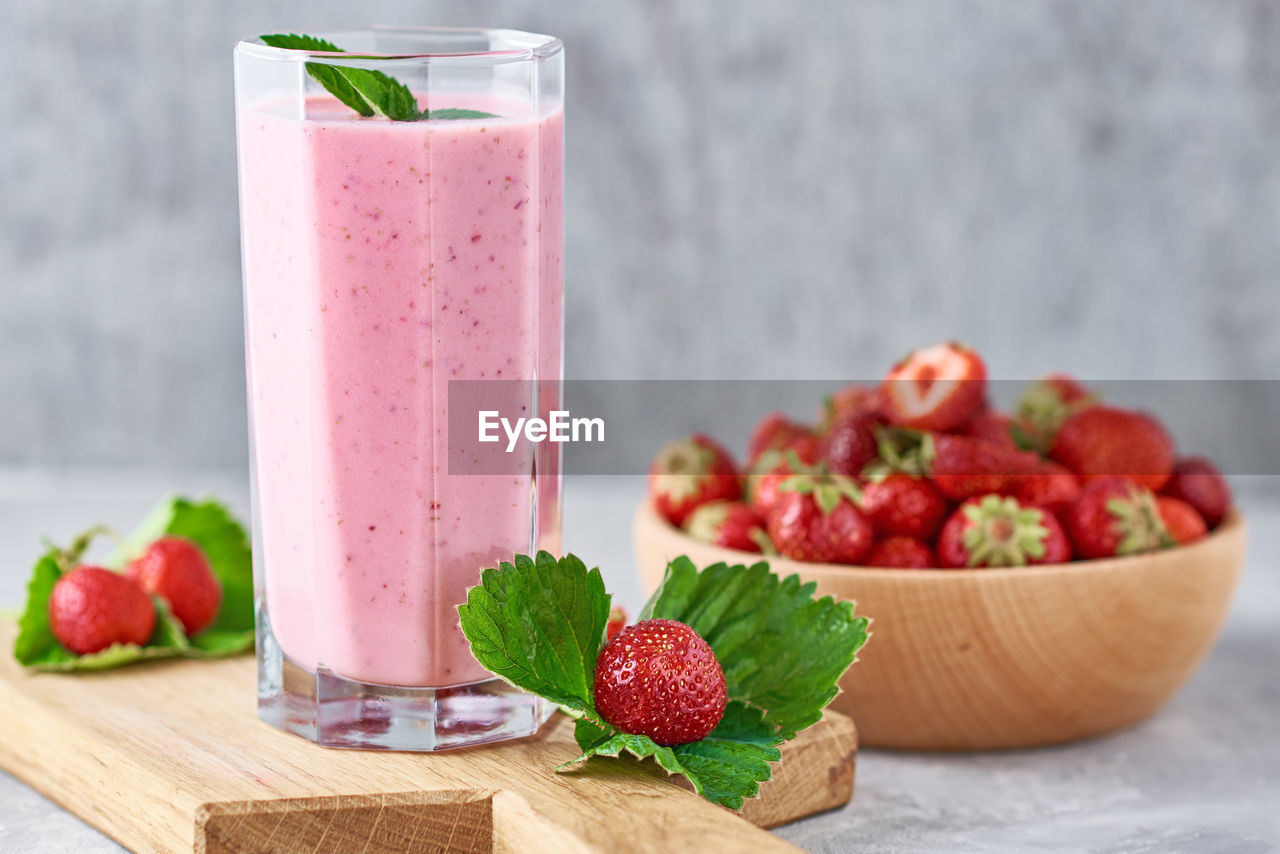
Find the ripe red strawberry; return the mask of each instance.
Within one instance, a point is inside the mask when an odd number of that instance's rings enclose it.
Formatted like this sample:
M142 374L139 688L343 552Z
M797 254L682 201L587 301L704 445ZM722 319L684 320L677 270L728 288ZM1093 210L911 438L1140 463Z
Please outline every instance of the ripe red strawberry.
M619 605L612 605L610 609L606 626L606 642L613 639L626 625L627 617L626 609Z
M955 500L962 500L978 495L1008 492L1017 475L1023 475L1036 470L1040 461L1036 454L965 436L942 434L927 438L924 448L928 471L941 493Z
M1160 517L1174 542L1179 545L1187 544L1203 538L1207 533L1208 529L1205 521L1197 511L1187 502L1168 496L1162 495L1155 498Z
M1186 502L1198 512L1210 529L1216 528L1229 510L1232 502L1231 490L1226 480L1218 469L1208 460L1202 457L1186 457L1176 461L1172 476L1163 489L1163 493Z
M684 528L694 539L737 550L758 553L767 550L768 540L764 520L746 504L740 501L714 501L703 505L694 510L685 521Z
M747 463L752 466L765 453L770 450L784 451L797 446L802 449L808 449L809 453L816 451L817 441L811 428L790 419L781 412L774 412L765 416L753 431L748 443ZM798 450L803 460L806 454Z
M871 524L856 505L859 495L856 483L850 478L839 475L794 475L779 486L779 499L768 518L768 534L779 553L793 559L806 561L857 564L871 547L874 533Z
M1049 457L1080 475L1086 484L1108 476L1124 476L1149 489L1157 490L1165 484L1173 470L1174 448L1172 440L1158 421L1147 414L1108 406L1093 406L1073 415L1062 424L1050 447Z
M748 505L762 518L766 518L777 500L777 486L794 474L818 473L819 469L812 464L817 456L809 457L804 456L805 449L793 447L784 452L774 449L767 451L752 465L745 478L745 495Z
M1064 522L1078 558L1087 559L1135 554L1155 550L1172 544L1172 540L1160 516L1153 493L1126 478L1113 477L1094 481L1085 487L1080 497L1064 514Z
M870 387L860 384L850 384L839 389L826 399L818 416L817 431L824 435L834 424L848 416L856 414L869 414L880 416L881 402L879 387Z
M871 522L879 537L906 537L929 542L935 537L950 508L948 501L932 483L920 477L904 474L890 474L883 477L875 477L863 486L860 508Z
M151 543L144 552L127 567L125 574L146 592L158 596L166 601L173 616L181 623L186 634L192 636L207 628L216 618L221 602L222 593L221 586L206 557L196 544L181 537L163 537Z
M1028 385L1019 400L1016 410L1018 427L1039 452L1046 452L1060 427L1071 416L1098 403L1098 397L1079 381L1065 374L1055 373L1046 376Z
M939 536L937 554L939 565L946 568L975 567L1006 567L1067 562L1071 558L1071 550L1066 535L1057 519L1045 509L1023 505L1011 496L986 495L969 499L960 506L945 523Z
M1009 415L993 410L988 409L979 412L957 430L958 434L978 439L1013 450L1019 450L1013 436L1014 422Z
M712 439L702 434L695 434L684 439L671 441L664 445L650 466L648 484L651 499L657 512L674 525L680 526L695 508L712 500L735 500L741 496L741 484L732 459L726 451Z
M981 408L986 395L987 367L975 351L955 343L945 343L913 352L890 369L881 387L884 413L891 424L924 430L949 431L965 423Z
M819 451L819 459L826 464L831 472L851 476L858 476L865 466L878 456L878 444L875 429L881 422L877 415L864 412L855 412L834 423L822 439Z
M626 628L604 646L597 659L594 677L595 706L606 721L624 732L648 736L660 745L671 746L699 740L712 731L722 718L727 700L726 682L721 668L711 648L690 626L672 620L647 620Z
M1079 479L1068 469L1050 461L1042 461L1028 474L1014 475L1003 493L1013 495L1022 503L1042 507L1059 516L1079 498L1082 489Z
M60 643L74 654L85 655L101 651L115 644L146 644L155 628L156 614L152 601L136 582L110 570L93 566L80 566L63 575L54 586L48 602L48 613L51 630Z
M863 564L870 567L903 568L936 568L936 561L933 552L928 545L916 539L902 536L894 536L876 542L871 550L863 559Z

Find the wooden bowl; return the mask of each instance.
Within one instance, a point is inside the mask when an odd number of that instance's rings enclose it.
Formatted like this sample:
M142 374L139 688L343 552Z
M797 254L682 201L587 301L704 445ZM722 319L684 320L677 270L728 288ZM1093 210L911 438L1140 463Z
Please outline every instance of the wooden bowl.
M833 707L855 718L863 745L899 749L954 750L1009 748L1057 743L1098 735L1138 722L1157 711L1188 678L1208 652L1225 619L1243 561L1246 538L1245 521L1235 512L1199 543L1151 554L1023 569L923 570L864 568L770 558L771 569L783 576L798 573L805 581L816 581L819 594L857 601L857 613L873 618L872 638L844 679ZM648 591L659 585L669 559L686 553L700 568L720 561L751 564L762 557L694 540L662 519L645 503L635 512L634 535L640 575Z

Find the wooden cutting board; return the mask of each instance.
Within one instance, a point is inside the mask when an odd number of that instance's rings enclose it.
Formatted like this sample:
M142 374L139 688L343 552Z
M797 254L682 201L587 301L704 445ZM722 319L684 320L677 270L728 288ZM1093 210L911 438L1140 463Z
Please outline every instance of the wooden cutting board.
M577 754L570 720L558 714L535 737L499 745L429 755L325 749L262 724L256 717L254 661L249 657L212 662L160 661L96 675L26 674L8 654L14 629L0 628L0 766L134 851L233 853L262 852L460 852L795 851L794 847L762 829L846 803L852 794L856 740L853 721L834 712L782 748L783 761L774 767L774 777L739 815L701 800L650 764L593 759L583 771L556 775L553 767Z

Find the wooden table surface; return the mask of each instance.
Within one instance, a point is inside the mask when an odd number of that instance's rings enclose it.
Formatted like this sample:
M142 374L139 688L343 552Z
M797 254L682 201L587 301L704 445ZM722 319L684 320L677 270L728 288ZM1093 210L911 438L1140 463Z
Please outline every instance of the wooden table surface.
M1258 478L1254 485L1273 490L1247 493L1242 501L1251 523L1250 554L1234 610L1219 644L1200 671L1161 714L1140 726L1103 739L1058 748L983 755L929 755L860 751L856 795L847 807L776 829L778 834L807 850L822 852L954 851L1249 852L1280 851L1280 717L1280 490ZM248 494L242 475L214 473L0 470L0 607L17 606L42 534L61 539L96 520L128 528L166 489L218 494L245 512ZM567 483L565 543L590 563L600 563L608 586L633 612L642 603L629 542L630 513L643 490L642 478L581 477ZM0 772L0 852L117 852L118 845L17 781Z

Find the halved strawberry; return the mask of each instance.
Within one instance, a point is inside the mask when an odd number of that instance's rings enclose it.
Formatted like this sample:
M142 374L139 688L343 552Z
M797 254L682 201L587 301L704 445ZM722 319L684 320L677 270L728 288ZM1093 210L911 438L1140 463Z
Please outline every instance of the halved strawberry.
M713 440L701 433L682 439L669 442L662 447L650 467L648 482L650 496L656 510L674 525L680 526L692 511L701 505L714 500L735 500L741 495L741 483L732 459L727 452Z
M986 395L987 372L984 362L975 351L956 343L944 343L913 352L890 369L881 386L882 403L885 415L890 423L922 430L947 431L962 425L981 408Z
M1007 567L1066 562L1071 559L1071 550L1066 535L1057 519L1046 510L1022 504L1010 496L986 495L970 499L961 505L945 523L939 536L937 555L940 566L950 568L971 567Z
M756 553L772 551L772 547L765 529L765 521L746 504L740 501L714 501L702 505L692 512L685 521L684 528L695 539L727 548Z
M1127 478L1113 477L1094 481L1086 486L1081 496L1064 514L1064 522L1078 558L1089 559L1134 554L1161 549L1174 543L1161 517L1153 493Z
M871 547L874 535L871 523L857 507L859 493L856 483L850 478L839 475L794 475L779 485L779 498L768 518L768 534L779 553L791 559L820 562L857 564Z

